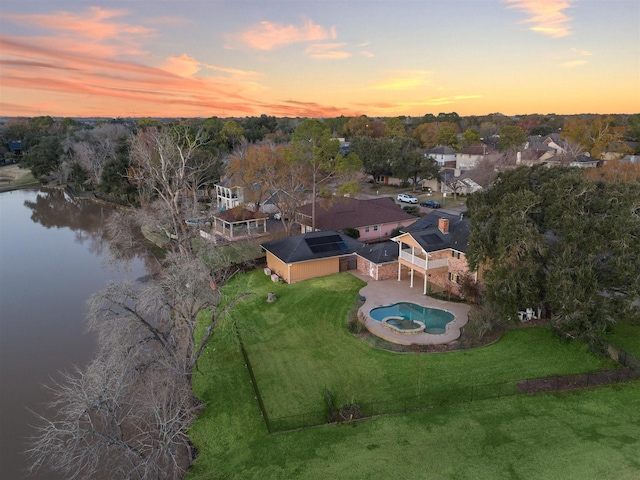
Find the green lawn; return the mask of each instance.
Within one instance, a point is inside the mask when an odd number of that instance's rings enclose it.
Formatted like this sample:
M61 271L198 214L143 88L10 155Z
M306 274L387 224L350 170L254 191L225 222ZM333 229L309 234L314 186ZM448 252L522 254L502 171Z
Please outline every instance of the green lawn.
M323 389L327 388L335 395L337 404L384 402L421 395L441 401L443 392L452 398L469 393L472 386L491 384L513 383L525 379L595 371L607 368L614 368L614 364L591 354L581 344L564 342L554 337L545 328L533 328L507 332L501 341L493 345L473 350L442 354L398 354L374 349L348 333L345 327L346 317L363 283L348 273L340 274L291 285L274 285L260 271L250 276L255 295L236 309L234 313L268 413L271 418L324 410ZM278 300L271 305L265 302L268 290L276 293Z
M194 377L194 389L205 403L205 409L189 433L200 453L187 479L356 479L397 477L410 479L581 478L637 479L640 474L640 382L554 395L514 396L454 404L413 413L273 435L268 435L258 407L244 361L227 323L221 325L203 356ZM455 383L489 382L597 369L611 365L587 354L580 346L557 341L538 328L511 332L496 344L473 351L441 354L403 355L377 351L345 333L344 319L360 283L348 274L288 286L271 284L261 272L239 278L255 295L234 310L268 410L299 412L305 404L319 403L325 384L342 397L389 397ZM268 291L274 291L279 298L273 305L265 302ZM230 286L240 292L244 288L238 283ZM325 328L310 325L325 322ZM345 306L340 302L351 297Z
M613 333L606 336L607 340L634 355L635 357L640 358L640 325L633 325L626 322L622 322L615 325Z

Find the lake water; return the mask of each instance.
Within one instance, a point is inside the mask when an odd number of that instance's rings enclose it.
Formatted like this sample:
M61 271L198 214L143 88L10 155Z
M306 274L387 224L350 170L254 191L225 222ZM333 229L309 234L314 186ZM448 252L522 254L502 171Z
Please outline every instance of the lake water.
M43 404L50 398L43 385L59 377L59 371L72 369L74 365L83 366L91 359L95 348L95 337L85 331L86 300L112 280L136 279L147 275L147 259L139 256L125 262L114 263L107 242L103 237L104 222L111 211L109 207L72 199L60 191L21 190L0 194L0 479L28 478L24 471L28 464L24 453L27 437L33 433L29 425L34 423L35 417L29 410L44 412ZM31 478L52 480L57 478L48 472L42 472Z

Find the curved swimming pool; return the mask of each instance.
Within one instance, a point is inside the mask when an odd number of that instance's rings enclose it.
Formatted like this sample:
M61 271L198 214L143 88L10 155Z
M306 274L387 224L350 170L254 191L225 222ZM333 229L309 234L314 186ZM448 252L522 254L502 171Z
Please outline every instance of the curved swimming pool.
M444 334L446 331L446 325L456 318L452 313L441 309L426 307L416 304L408 302L401 302L393 305L373 308L369 313L369 316L376 321L382 322L390 317L406 319L405 320L415 327L415 322L420 322L424 324L424 332L431 334ZM402 329L402 323L400 323L396 328Z

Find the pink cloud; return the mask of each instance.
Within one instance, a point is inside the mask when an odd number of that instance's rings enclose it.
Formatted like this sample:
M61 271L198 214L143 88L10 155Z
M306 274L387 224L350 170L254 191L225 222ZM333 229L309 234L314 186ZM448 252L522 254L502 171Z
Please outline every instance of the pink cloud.
M20 14L2 13L2 18L20 25L37 27L41 31L51 31L51 35L28 36L32 43L46 45L51 49L72 51L110 58L117 56L131 56L148 53L141 48L141 42L157 35L156 30L116 20L117 18L127 14L126 10L105 9L98 7L91 7L81 12L72 12L60 11L48 14Z
M179 56L174 56L167 58L162 68L162 69L182 77L190 77L199 72L202 67L202 63L184 53Z
M322 44L316 44L310 45L305 52L313 58L322 59L343 59L351 57L351 53L347 52L343 50L345 43L326 43Z
M501 0L508 3L510 8L521 10L527 13L530 17L523 22L534 24L529 30L556 38L567 36L571 34L571 27L569 24L572 19L563 12L570 8L576 0Z
M277 24L266 21L261 22L250 29L240 34L241 41L245 44L252 48L265 51L295 43L312 42L324 40L336 37L336 32L333 28L328 31L325 27L316 24L310 20L306 20L302 26Z
M160 105L175 108L197 107L203 110L208 108L244 114L252 112L257 102L246 97L242 83L221 78L206 79L186 78L161 69L124 61L103 59L77 53L53 50L6 38L0 37L0 50L4 53L1 60L0 79L4 89L12 89L23 92L31 92L30 96L38 96L44 93L67 100L57 107L67 112L73 111L80 115L89 97L93 103L102 101L106 106L103 114L110 115L119 110L118 116L133 103L140 104L139 108L153 108L158 115ZM187 55L174 58L174 65L182 64L186 68L198 63Z
M155 32L151 29L137 25L110 21L115 18L126 14L127 10L113 10L96 7L90 7L82 13L68 12L57 12L50 14L3 14L3 17L17 23L36 26L42 28L73 34L91 41L122 38L129 35L148 35Z

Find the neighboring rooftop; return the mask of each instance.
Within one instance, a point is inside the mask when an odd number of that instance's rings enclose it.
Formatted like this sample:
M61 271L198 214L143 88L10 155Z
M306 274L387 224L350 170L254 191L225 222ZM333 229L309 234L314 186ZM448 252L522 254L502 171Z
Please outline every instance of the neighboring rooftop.
M333 197L329 199L322 199L316 203L316 215L315 224L317 229L338 231L347 228L356 228L404 221L417 218L405 212L391 199L386 197L364 200L346 197ZM312 204L301 206L300 213L310 218Z

